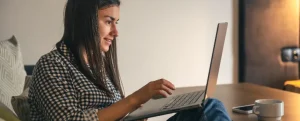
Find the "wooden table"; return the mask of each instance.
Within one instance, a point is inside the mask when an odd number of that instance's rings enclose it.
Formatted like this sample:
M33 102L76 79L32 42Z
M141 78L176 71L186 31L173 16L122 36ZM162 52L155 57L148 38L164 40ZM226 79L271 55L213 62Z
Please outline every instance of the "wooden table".
M285 113L283 117L282 116L282 121L300 121L300 94L295 93L267 87L252 84L248 83L239 83L241 84L236 84L218 85L214 94L213 98L217 98L223 102L229 114L233 121L257 121L257 116L253 114L246 115L244 114L240 114L232 112L232 107L241 105L252 104L257 99L267 99L265 98L272 99L279 99L284 101L284 109ZM184 92L196 91L197 90L204 89L203 85L198 87L189 87L179 88L174 91L174 94L180 94Z

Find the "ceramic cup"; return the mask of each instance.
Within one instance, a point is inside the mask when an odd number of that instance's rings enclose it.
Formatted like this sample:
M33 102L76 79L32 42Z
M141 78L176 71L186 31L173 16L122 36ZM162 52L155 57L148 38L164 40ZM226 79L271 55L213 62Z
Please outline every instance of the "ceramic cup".
M280 121L282 116L284 115L284 102L280 100L272 99L258 99L260 100L255 100L255 104L253 108L253 113L257 115L259 121Z

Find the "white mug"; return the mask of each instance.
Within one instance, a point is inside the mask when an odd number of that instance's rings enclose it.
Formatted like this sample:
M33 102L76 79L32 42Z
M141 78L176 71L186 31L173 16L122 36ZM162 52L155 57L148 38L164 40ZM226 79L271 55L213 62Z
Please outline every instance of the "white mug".
M258 99L260 100L255 100L255 104L253 108L253 113L257 115L258 116L258 120L263 121L276 121L281 120L281 118L284 114L284 102L280 100L272 99Z

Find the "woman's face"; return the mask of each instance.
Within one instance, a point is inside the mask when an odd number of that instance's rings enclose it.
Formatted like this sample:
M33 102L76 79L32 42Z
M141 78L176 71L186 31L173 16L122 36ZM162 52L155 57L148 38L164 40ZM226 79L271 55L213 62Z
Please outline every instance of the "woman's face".
M98 13L99 27L98 31L99 30L101 46L101 50L104 52L106 52L108 51L111 44L114 39L114 38L118 36L117 23L117 22L119 19L119 6L112 6L107 8L99 10Z

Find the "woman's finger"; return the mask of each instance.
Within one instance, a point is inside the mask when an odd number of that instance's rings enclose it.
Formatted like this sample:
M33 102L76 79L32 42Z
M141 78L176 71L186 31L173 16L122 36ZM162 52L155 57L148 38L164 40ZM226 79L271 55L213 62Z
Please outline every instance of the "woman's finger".
M158 90L158 94L161 95L166 98L168 96L164 90Z
M155 86L154 90L163 90L169 94L170 96L172 94L171 90L173 89L164 84L160 82L158 83L156 83Z
M170 96L172 94L171 89L164 85L161 85L161 89L168 93Z
M161 83L168 87L169 88L173 90L175 90L175 86L169 81L165 79L161 79Z

